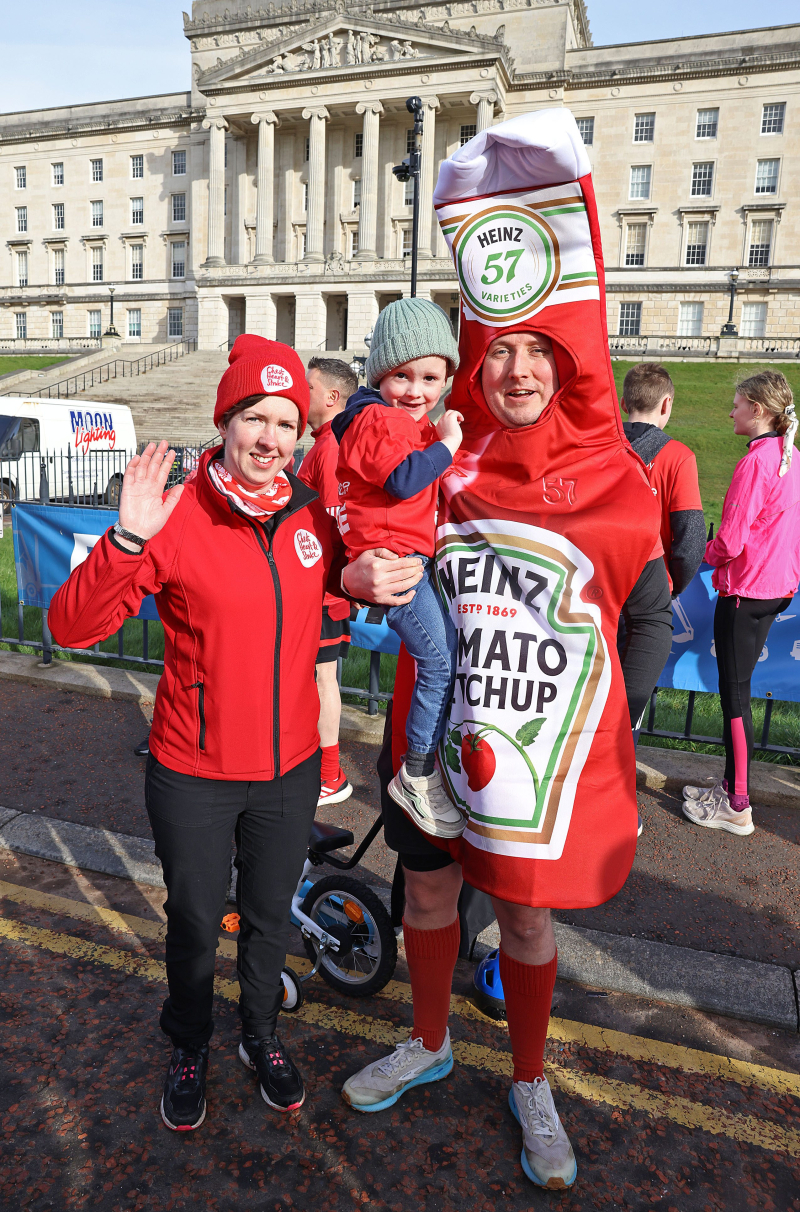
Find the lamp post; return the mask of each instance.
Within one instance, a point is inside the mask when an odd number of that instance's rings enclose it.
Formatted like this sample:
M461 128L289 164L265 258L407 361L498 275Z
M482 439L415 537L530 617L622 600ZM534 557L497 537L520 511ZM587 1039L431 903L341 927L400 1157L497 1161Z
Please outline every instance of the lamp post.
M736 284L739 277L739 270L735 268L729 273L730 291L729 316L727 321L723 326L721 330L721 336L726 337L737 337L739 334L736 326L733 322L733 313L736 291Z
M112 286L109 287L110 303L110 322L104 334L106 336L118 337L119 335L114 325L114 298L115 288Z
M412 238L411 257L411 274L410 297L416 297L418 250L419 209L421 157L421 140L423 132L424 106L421 97L415 96L407 99L406 108L414 118L413 134L414 138L413 148L401 164L393 167L392 171L398 180L404 182L413 179Z

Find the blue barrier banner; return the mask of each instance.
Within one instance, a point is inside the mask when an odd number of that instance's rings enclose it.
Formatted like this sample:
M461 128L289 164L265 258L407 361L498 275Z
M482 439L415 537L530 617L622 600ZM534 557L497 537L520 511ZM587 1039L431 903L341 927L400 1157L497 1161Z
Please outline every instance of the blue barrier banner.
M718 594L711 584L713 569L704 563L686 590L672 602L674 631L670 656L658 684L662 687L718 693L718 675L713 636L713 618ZM752 678L751 693L754 698L770 697L782 701L800 702L800 593L773 624Z
M68 578L72 570L85 560L95 543L118 519L118 511L21 503L14 506L13 539L19 601L25 605L48 608L55 592ZM137 618L157 622L158 616L154 598L149 595L143 602Z
M359 610L356 620L351 620L351 642L354 646L372 651L396 655L400 652L400 641L396 633L389 628L385 618L378 624L366 622L368 607Z

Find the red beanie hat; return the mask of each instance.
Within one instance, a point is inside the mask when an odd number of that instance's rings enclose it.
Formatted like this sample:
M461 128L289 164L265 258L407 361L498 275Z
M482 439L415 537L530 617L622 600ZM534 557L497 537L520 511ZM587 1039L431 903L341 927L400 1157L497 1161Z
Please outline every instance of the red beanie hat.
M251 334L241 334L235 341L229 355L229 367L224 373L218 386L214 418L215 426L230 408L251 395L278 395L295 402L300 414L299 437L306 427L309 408L309 391L302 362L296 352L287 345Z

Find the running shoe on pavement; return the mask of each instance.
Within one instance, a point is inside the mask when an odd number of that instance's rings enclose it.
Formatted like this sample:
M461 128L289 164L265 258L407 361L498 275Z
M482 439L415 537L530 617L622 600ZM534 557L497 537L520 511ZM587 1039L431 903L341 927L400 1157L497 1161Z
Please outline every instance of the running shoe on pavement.
M537 1079L532 1083L514 1082L509 1093L509 1104L512 1112L523 1130L523 1148L520 1159L523 1171L533 1183L549 1190L562 1190L572 1186L577 1176L577 1164L572 1147L555 1108L551 1091L546 1078Z
M353 788L341 768L334 780L323 781L317 806L320 807L326 804L333 804L343 802L353 794Z
M262 1097L269 1106L283 1113L298 1109L305 1101L305 1090L302 1078L277 1034L259 1039L249 1037L243 1034L239 1047L239 1056L245 1066L258 1073Z
M713 788L698 799L686 798L683 804L683 813L691 822L707 828L726 831L739 836L748 836L754 832L751 807L738 811L732 807L727 793L720 785Z
M209 1055L208 1044L200 1048L189 1048L175 1047L172 1053L164 1086L160 1108L161 1117L167 1127L176 1131L192 1131L203 1123L206 1113L206 1077Z
M727 784L725 779L718 779L711 785L707 787L702 787L690 785L684 786L682 792L684 800L701 800L709 796L714 792L721 789L727 792Z
M467 818L452 802L447 795L440 771L436 770L429 776L409 776L405 762L390 783L388 789L389 794L421 831L434 837L453 838L461 836L466 825Z
M394 1105L405 1092L414 1087L441 1079L451 1072L454 1065L448 1030L441 1048L435 1052L425 1050L420 1038L412 1038L400 1044L391 1055L368 1065L345 1082L342 1092L343 1099L355 1110L363 1112L376 1112Z

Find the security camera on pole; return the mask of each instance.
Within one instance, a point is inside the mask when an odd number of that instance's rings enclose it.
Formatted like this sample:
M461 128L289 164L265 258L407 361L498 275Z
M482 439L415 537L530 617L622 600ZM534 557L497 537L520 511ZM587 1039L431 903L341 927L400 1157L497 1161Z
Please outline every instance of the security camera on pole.
M419 211L421 155L421 142L423 130L424 109L422 99L416 95L406 100L406 108L414 118L413 134L414 138L414 147L401 164L393 167L392 171L399 181L405 182L413 178L412 244L411 251L411 276L410 297L416 297L418 249Z

